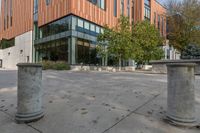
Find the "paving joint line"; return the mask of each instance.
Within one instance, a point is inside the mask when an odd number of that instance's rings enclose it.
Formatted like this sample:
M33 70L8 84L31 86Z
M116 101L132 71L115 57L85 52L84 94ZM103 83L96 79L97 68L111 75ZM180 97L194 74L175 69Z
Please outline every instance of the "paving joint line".
M146 117L149 117L146 115L141 113L135 112L133 112L134 114Z
M43 133L43 132L33 126L29 124L24 124L38 132L39 133Z
M134 110L132 111L124 117L110 127L103 131L102 133L105 133L114 127L127 118L131 115L133 114L144 106L151 102L152 101L160 95L162 93L155 95L154 97L150 99L146 102Z
M0 112L1 112L7 115L12 121L16 123L14 119L13 120L13 116L6 112L2 110L0 110ZM43 132L36 128L31 125L27 124L24 124L29 127L30 127L36 131L40 133L44 133Z

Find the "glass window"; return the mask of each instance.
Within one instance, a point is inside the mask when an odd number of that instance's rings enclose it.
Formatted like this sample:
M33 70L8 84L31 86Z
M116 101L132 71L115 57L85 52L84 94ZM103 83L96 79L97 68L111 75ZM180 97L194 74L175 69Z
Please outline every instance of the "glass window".
M133 23L134 21L134 12L135 14L134 7L134 1L132 1L132 13Z
M77 25L77 17L72 16L72 21L71 19L72 23L71 21L72 29L73 30L75 30Z
M101 7L101 0L97 0L97 6L100 7Z
M79 40L77 42L78 45L83 45L83 41Z
M7 7L6 8L7 12L6 10L7 14L7 28L9 28L9 18L10 20L9 15L9 7L8 9L9 5L9 1L7 0Z
M97 4L97 0L87 0L96 5Z
M150 4L147 3L148 0L145 0L145 17L144 15L145 20L149 20L150 22L151 18L151 11Z
M150 6L150 0L145 0L145 4L148 6Z
M1 6L2 0L0 0L0 15L1 13Z
M11 47L15 45L15 38L13 38L9 40L3 39L2 38L0 45L0 49L5 49Z
M6 27L7 21L6 17L7 15L7 5L5 4L7 4L6 0L4 0L4 30L6 30L7 25Z
M35 46L36 52L37 53L36 56L36 61L48 60L55 61L63 61L68 62L68 43L67 38L62 38L64 39L61 39L49 42L41 45L37 45Z
M89 46L91 45L87 42L84 42L84 46L90 47Z
M103 9L105 9L105 0L99 0L101 1L100 5L101 3L100 7Z
M127 0L127 14L129 18L130 16L130 0Z
M38 29L38 34L39 32L38 38L35 39L37 39L42 38L53 35L58 34L62 32L68 31L70 30L77 30L77 31L89 34L94 36L98 35L95 33L101 33L101 27L91 23L90 22L74 16L69 16L67 17L66 17L51 23L43 26ZM73 26L75 26L74 29L73 28ZM76 24L78 25L75 25Z
M90 2L102 9L105 9L105 0L87 0Z
M59 21L57 21L53 22L53 23L46 26L47 30L49 26L51 28L50 32L52 33L50 34L55 34L59 33L60 28L59 25L60 27Z
M42 38L52 35L67 31L71 29L72 25L71 24L72 18L73 17L70 16L66 17L51 23L39 28L40 33L39 37L40 35L40 38Z
M124 15L124 0L121 0L121 8L120 6L121 11L121 15Z
M154 24L156 24L156 12L154 12Z
M98 26L96 26L96 33L100 33L100 27Z
M82 19L78 19L78 26L83 28L83 20Z
M77 39L77 55L78 53L77 58L77 63L79 63L88 64L89 62L89 50L90 46L88 41L80 39Z
M66 23L65 18L64 18L60 20L59 27L59 33L62 32L66 31Z
M114 16L117 17L117 0L114 0Z
M13 8L12 4L12 0L10 0L10 26L12 26L13 22L12 23L13 19L13 9L11 8Z
M34 14L38 12L38 0L34 0Z
M102 27L100 31L102 33L104 33L104 29Z
M95 32L95 25L93 24L90 25L90 30L94 32Z
M88 30L90 29L90 25L89 22L85 21L84 24L84 28Z
M160 29L160 15L158 15L158 29Z
M163 28L161 30L163 36L164 34L164 18L162 16L162 24L161 28Z
M65 19L64 17L64 22L63 26L65 30L66 31L70 30L70 20L69 22L70 18L71 17L66 17Z

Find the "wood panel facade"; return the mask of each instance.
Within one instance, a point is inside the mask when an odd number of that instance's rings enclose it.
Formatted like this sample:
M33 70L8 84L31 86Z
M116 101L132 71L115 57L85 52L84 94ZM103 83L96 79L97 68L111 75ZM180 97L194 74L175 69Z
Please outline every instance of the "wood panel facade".
M117 17L115 17L114 14L114 0L105 0L105 3L106 9L104 10L98 7L87 0L52 0L52 2L48 5L47 6L45 0L40 0L39 5L39 17L38 22L39 26L41 26L51 22L67 15L72 14L88 20L97 24L103 26L106 24L110 26L112 26L116 25L117 21L117 18L119 18L120 14L120 0L117 0ZM124 0L124 12L126 16L127 14L127 8L128 0ZM130 17L132 12L130 8ZM131 3L130 1L130 7L132 7Z
M167 9L164 7L159 3L155 1L152 3L151 2L151 7L153 7L151 13L151 23L155 25L158 29L158 15L162 18L164 22L163 23L163 27L160 27L159 30L160 28L160 32L162 32L162 28L163 28L163 37L166 37L167 33L166 32L167 28L166 30L167 26L167 21L166 16L167 18L166 14L167 16ZM156 23L154 24L154 18L155 16L155 21ZM162 22L161 19L160 19L160 22Z
M0 24L0 41L2 38L9 39L22 34L31 30L33 30L33 8L34 0L1 0L1 5ZM8 22L3 22L6 21Z
M163 36L166 37L166 15L167 9L157 1L155 0L150 0L151 16L151 20L150 18L151 24L154 24L158 29L158 15L162 18L164 19L163 34L164 32ZM144 20L145 11L144 8L145 8L144 4L145 0L133 0L133 5L134 13L133 18L134 22L140 21ZM162 29L160 26L160 33ZM154 18L155 16L156 14L156 19ZM154 19L156 20L154 23Z
M104 10L98 7L87 0L51 0L50 4L46 5L46 0L39 0L38 9L38 25L39 27L54 21L68 15L72 14L80 17L95 23L102 26L107 25L111 27L116 25L117 21L121 14L121 0L117 0L117 17L114 16L114 0L105 0L106 9ZM0 23L0 40L3 38L10 39L33 29L33 16L34 0L6 0L2 0L1 6ZM135 21L133 22L144 20L144 0L130 0L130 22ZM157 14L161 14L161 16L165 17L166 9L155 0L151 0L151 22L153 25L154 19L154 11ZM10 8L11 4L9 3L12 1L12 10L13 22L12 26L8 26L8 28L4 29L4 18L8 18L5 15L6 8L10 15ZM127 15L128 8L128 0L124 0L124 14ZM9 5L5 8L5 2ZM165 20L165 28L166 26L166 18ZM166 27L165 32L166 34Z

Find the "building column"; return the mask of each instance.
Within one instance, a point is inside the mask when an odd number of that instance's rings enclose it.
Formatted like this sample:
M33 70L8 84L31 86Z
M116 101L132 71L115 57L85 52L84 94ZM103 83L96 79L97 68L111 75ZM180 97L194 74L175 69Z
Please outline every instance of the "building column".
M74 37L72 37L68 39L68 44L69 50L68 48L69 52L67 53L69 53L68 58L69 61L71 65L77 64L76 63L76 38Z
M35 58L34 62L39 62L39 55L38 51L35 51Z
M34 40L32 46L32 61L31 59L32 63L35 63L36 62L36 58L34 57L36 57L36 53L34 44Z

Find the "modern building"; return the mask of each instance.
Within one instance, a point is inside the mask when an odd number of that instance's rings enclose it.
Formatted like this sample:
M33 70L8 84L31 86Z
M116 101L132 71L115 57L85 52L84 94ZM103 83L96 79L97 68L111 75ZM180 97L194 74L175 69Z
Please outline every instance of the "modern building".
M162 36L166 38L166 10L157 0L0 0L0 66L7 68L16 68L16 64L20 62L40 62L44 60L61 61L65 61L72 65L81 63L88 64L97 64L99 60L96 54L96 43L97 35L103 31L103 26L107 25L111 27L115 26L120 15L124 15L129 17L131 23L135 23L144 19L148 20L158 28Z

